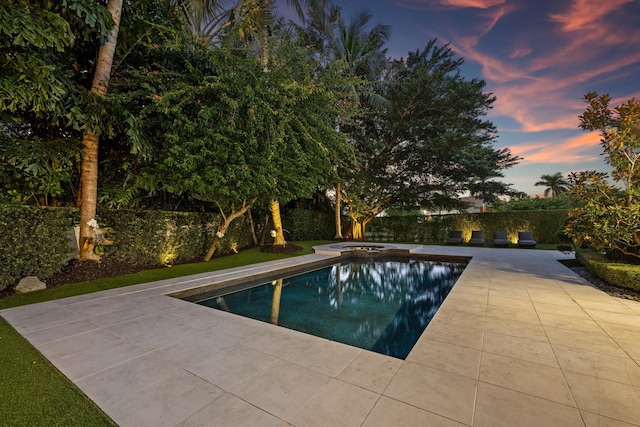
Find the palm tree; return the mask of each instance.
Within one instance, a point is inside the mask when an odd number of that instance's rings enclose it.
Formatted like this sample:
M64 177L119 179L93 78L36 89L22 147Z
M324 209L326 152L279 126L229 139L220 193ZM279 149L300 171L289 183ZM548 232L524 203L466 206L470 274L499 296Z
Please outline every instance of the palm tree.
M391 26L378 24L368 29L372 16L364 12L354 15L349 21L345 21L341 16L339 7L325 4L325 13L310 13L311 19L309 23L307 36L313 39L314 43L318 44L320 49L325 49L330 52L325 59L328 63L340 59L345 65L345 72L360 79L361 84L357 87L353 86L346 88L353 96L367 106L375 108L387 108L388 102L376 92L376 85L381 83L380 76L387 64L386 51L383 47L389 38ZM338 180L335 184L335 223L336 229L335 238L342 238L341 213L341 207L342 193L341 184ZM354 220L352 216L352 226Z
M549 197L550 194L552 197L556 197L560 194L568 191L570 185L568 181L563 178L562 173L558 172L552 175L542 175L540 180L533 185L538 186L543 186L547 187L544 192L544 197Z
M81 193L79 197L80 215L79 260L99 260L99 256L94 253L94 249L96 241L96 232L97 224L95 220L97 204L98 160L99 134L88 131L84 134L82 143L83 147L81 162ZM114 55L117 43L123 0L109 0L107 7L113 18L114 25L105 42L99 49L92 83L91 92L102 97L106 95L111 73Z

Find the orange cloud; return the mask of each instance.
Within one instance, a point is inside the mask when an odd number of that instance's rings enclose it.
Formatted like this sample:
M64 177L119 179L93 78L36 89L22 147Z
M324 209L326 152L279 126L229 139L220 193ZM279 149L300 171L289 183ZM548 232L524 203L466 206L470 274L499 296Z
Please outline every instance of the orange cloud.
M505 4L508 0L395 0L394 2L397 6L412 9L430 9L457 8L462 9L467 8L486 9Z
M601 25L601 19L613 11L634 0L575 0L565 13L553 14L550 15L551 20L561 23L563 31L570 32L580 30L590 30L597 28Z
M506 0L440 0L435 2L446 6L450 6L462 8L478 8L485 9L506 3Z
M510 149L513 154L524 158L523 163L554 163L575 164L583 162L591 162L599 159L599 136L595 133L589 133L575 136L558 141L543 143L522 144L511 146Z

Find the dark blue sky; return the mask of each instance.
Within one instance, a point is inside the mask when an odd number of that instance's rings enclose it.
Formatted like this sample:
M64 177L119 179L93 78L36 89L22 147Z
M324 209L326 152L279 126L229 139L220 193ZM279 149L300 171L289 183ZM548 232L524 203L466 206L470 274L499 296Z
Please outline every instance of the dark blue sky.
M499 128L498 147L508 146L513 153L524 158L519 165L507 171L505 181L530 194L541 194L545 188L532 186L542 175L590 169L609 171L600 155L599 136L578 130L578 115L584 111L583 95L590 91L611 94L616 106L633 97L640 98L640 0L334 0L343 10L343 17L348 18L361 10L373 15L372 23L389 24L392 28L391 38L387 46L389 56L398 58L423 47L431 39L436 38L449 46L465 59L464 72L469 77L479 77L487 81L487 91L495 93L497 100L489 117Z

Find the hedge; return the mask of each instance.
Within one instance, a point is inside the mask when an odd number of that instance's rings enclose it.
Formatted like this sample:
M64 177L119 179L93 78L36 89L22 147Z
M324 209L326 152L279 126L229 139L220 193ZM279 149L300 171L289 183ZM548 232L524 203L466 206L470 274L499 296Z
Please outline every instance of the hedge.
M469 213L434 216L415 216L381 217L376 218L367 225L366 240L378 241L418 242L432 244L440 244L445 241L450 230L463 230L463 241L468 241L471 235L472 230L484 230L486 243L490 246L494 231L507 231L508 237L512 242L517 242L517 231L531 231L537 243L558 243L567 241L562 230L569 214L566 210L547 210L543 211L528 211L489 213Z
M69 208L45 208L32 206L10 205L0 205L0 290L17 283L20 278L27 276L34 275L41 278L46 277L58 271L66 264L73 249L70 243L70 230L74 220L74 211Z
M152 211L113 210L98 209L97 220L108 239L113 241L112 245L98 247L104 251L102 257L113 257L138 263L155 265L186 262L201 258L213 241L213 235L219 224L220 214ZM14 205L0 205L0 266L0 290L17 284L20 278L31 275L46 278L61 270L69 261L73 253L71 234L72 227L79 222L79 211L71 208L49 208ZM251 233L245 216L234 220L223 241L218 253L226 253L251 246Z
M293 209L287 211L283 217L283 228L289 232L285 234L285 239L294 241L313 240L323 240L332 239L335 234L335 222L334 215L325 212L302 209Z
M615 262L608 260L603 256L587 250L577 250L576 257L589 271L612 285L637 291L640 291L640 265L626 264Z

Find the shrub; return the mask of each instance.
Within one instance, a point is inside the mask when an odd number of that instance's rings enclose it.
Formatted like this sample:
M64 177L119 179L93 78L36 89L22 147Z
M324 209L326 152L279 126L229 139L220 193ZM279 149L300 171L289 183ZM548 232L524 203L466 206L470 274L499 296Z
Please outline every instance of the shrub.
M26 276L34 275L41 278L46 277L60 270L67 262L73 250L70 244L70 233L73 222L74 212L71 208L47 208L35 206L5 205L0 205L0 290L16 284L19 279Z
M335 220L333 215L325 212L305 209L291 209L286 212L283 219L283 227L290 232L284 236L286 239L295 241L310 240L319 240L332 239L335 234Z
M603 256L587 250L580 250L576 252L576 256L585 267L594 274L612 285L637 291L640 291L640 265L627 264L609 261Z
M213 241L213 235L221 218L216 214L154 211L114 210L100 209L97 214L98 225L106 232L106 237L113 241L113 245L97 247L104 250L103 257L112 257L142 264L161 264L186 262L201 258ZM77 210L70 208L48 208L14 205L0 205L0 289L15 285L20 278L30 275L46 278L59 271L68 261L74 252L71 246L71 232L73 225L78 223L79 217ZM243 217L234 221L223 239L219 253L228 253L251 245L251 236L247 220Z
M213 235L217 229L220 221L219 215L210 213L193 213L158 211L121 210L98 210L98 223L112 230L113 245L106 248L104 255L127 259L134 262L149 264L181 263L201 258L213 242ZM251 245L250 233L246 219L242 217L235 220L231 225L222 241L220 253L231 252Z
M562 232L568 214L566 210L528 211L488 213L469 213L426 217L422 216L378 217L371 221L367 230L367 240L387 240L439 244L445 241L450 230L462 230L465 242L470 238L472 230L483 230L489 244L494 231L507 231L510 240L517 241L517 231L532 231L537 243L557 243L567 241Z

